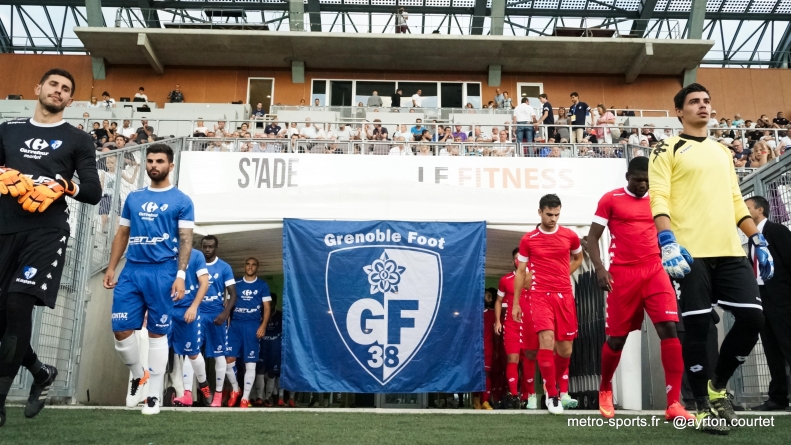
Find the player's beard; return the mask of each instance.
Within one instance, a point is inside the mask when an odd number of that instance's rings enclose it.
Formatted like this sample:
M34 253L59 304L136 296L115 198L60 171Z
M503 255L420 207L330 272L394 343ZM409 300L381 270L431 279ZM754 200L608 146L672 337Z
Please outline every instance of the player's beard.
M168 171L158 171L154 174L152 170L147 170L147 174L152 181L153 182L161 182L168 177L169 173Z
M42 106L48 112L52 114L57 114L62 112L66 108L68 101L62 101L60 106L55 105L47 102L48 96L42 92L39 96L39 102Z

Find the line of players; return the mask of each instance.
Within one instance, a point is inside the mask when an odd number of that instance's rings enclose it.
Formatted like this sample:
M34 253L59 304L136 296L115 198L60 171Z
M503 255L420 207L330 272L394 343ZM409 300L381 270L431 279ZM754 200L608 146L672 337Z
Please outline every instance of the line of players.
M237 282L229 265L217 257L218 239L212 235L204 237L201 243L202 252L192 248L192 233L194 225L194 208L190 198L170 184L169 175L174 167L172 149L165 144L155 144L146 149L146 171L151 181L150 186L130 193L124 204L103 285L108 289L113 289L112 324L117 352L132 374L126 406L135 407L147 392L142 414L159 414L170 345L176 354L186 356L184 394L173 402L179 405L192 405L192 374L198 381L200 397L208 406L219 407L222 403L222 390L226 377L233 387L227 405L234 407L241 396L240 408L250 408L250 393L256 378L256 365L261 350L260 339L265 337L270 320L272 299L267 283L257 277L258 262L254 257L246 260L244 277ZM148 369L142 365L136 333L145 323L148 333ZM215 366L215 391L213 395L207 378L205 358L213 358ZM270 369L262 369L273 377L279 370L279 350L272 352ZM236 377L237 357L242 357L245 369L242 389ZM114 272L126 250L127 261L116 283ZM281 326L272 326L272 336L277 329L282 332Z
M486 391L479 395L481 409L492 409L490 401L501 402L497 390L501 380L495 356L502 352L506 353L504 407L511 409L538 409L534 376L537 361L541 373L548 412L557 415L579 403L568 394L568 377L572 343L578 332L576 308L570 277L583 261L582 247L577 233L558 224L562 204L557 195L543 196L539 203L540 223L536 229L524 235L519 246L512 253L515 271L500 278L496 301L488 301L484 314ZM609 226L613 241L610 246L610 269L599 273L608 289L606 333L609 337L602 350L603 360L599 405L601 414L609 419L614 416L611 381L628 333L641 327L644 309L655 324L661 340L662 361L667 383L667 419L680 418L695 419L679 402L683 365L681 346L675 332L675 324L678 320L675 290L663 268L648 198L648 158L642 157L631 161L626 175L627 186L607 193L600 200L591 227L588 241L595 266L601 266L597 244L605 228ZM520 361L522 369L521 383L519 377Z

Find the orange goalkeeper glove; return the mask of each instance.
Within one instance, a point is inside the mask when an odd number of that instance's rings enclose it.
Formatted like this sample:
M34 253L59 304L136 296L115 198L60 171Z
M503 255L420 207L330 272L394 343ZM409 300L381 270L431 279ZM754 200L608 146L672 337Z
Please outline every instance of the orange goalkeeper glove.
M55 201L62 197L64 193L70 196L76 195L78 189L76 185L71 181L60 178L34 186L32 190L28 192L23 196L19 197L18 201L22 206L24 210L31 212L43 212Z
M21 196L34 189L33 181L28 177L22 174L18 171L14 169L0 166L0 194L9 194L13 197Z

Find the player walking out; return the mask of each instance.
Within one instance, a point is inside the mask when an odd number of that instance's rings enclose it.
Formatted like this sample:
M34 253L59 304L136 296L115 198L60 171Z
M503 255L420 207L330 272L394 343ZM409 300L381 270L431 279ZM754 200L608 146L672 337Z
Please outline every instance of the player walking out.
M534 385L535 369L535 357L538 346L538 338L533 329L532 319L528 316L524 317L519 321L515 320L512 314L506 314L504 324L500 324L502 308L515 307L513 303L515 292L514 283L516 271L503 276L500 280L497 299L494 306L494 333L503 335L504 348L507 355L506 377L509 390L505 397L505 405L511 409L520 409L520 397L517 391L517 385L519 378L519 363L521 358L523 369L523 376L521 388L521 400L525 400L525 408L530 409L537 409L537 400L535 392L529 386ZM520 294L520 306L529 307L527 288L522 288ZM514 265L518 269L518 258L519 248L515 248L512 253ZM525 286L530 287L529 273ZM531 357L527 356L528 352Z
M63 110L70 104L76 85L70 73L59 68L46 71L34 91L38 99L33 118L12 120L0 125L0 427L6 420L5 401L20 366L27 368L34 378L24 412L27 418L35 417L44 407L48 390L59 373L54 366L41 363L30 345L33 306L47 306L54 309L65 260L69 235L68 206L63 196L67 195L81 202L96 205L101 198L101 187L96 166L95 151L91 136L62 121ZM79 185L71 181L76 171L80 179Z
M539 203L540 226L524 235L520 242L518 256L519 263L514 281L514 289L519 289L532 280L529 298L530 308L533 324L539 340L537 359L545 385L548 411L553 414L561 414L565 408L576 407L576 401L569 396L566 390L559 396L557 382L563 378L569 365L573 339L577 337L578 326L575 302L570 276L580 265L583 258L579 236L571 230L557 224L561 210L561 201L557 195L549 194L542 197ZM520 323L523 316L520 299L513 299L512 319ZM532 278L527 271L528 262Z
M169 173L174 169L172 148L164 144L153 144L146 149L146 170L151 182L151 186L131 192L125 201L116 235L113 241L108 268L104 277L104 288L113 289L112 326L115 338L115 349L133 375L126 406L132 407L138 405L142 385L149 384L148 396L142 409L143 415L159 414L168 357L168 335L171 328L171 315L174 310L174 302L184 298L186 271L190 261L194 215L192 199L169 183ZM141 329L146 313L149 339L149 370L144 369L141 363L135 331ZM128 245L127 262L116 283L115 270Z
M271 299L269 287L265 281L258 279L256 275L260 262L254 258L248 258L245 263L245 276L236 282L238 297L228 331L228 340L226 348L226 359L229 366L233 366L237 357L243 357L245 364L244 387L240 408L248 408L252 406L249 401L250 394L256 375L256 364L260 350L259 340L264 336L271 310L270 305ZM234 406L229 401L229 406Z
M273 395L278 394L277 406L282 407L286 406L284 399L284 391L280 384L280 376L282 353L282 312L276 310L277 294L271 292L271 315L267 324L265 334L260 341L261 349L256 369L257 374L256 379L259 386L259 396L261 403L256 405L270 407L274 405ZM294 392L289 390L288 407L295 407Z
M650 155L649 168L651 210L658 234L663 266L680 291L679 304L685 328L683 355L689 382L696 401L698 419L703 430L714 433L727 434L728 426L710 420L714 417L722 417L730 423L736 417L726 391L726 384L738 366L745 361L756 343L764 320L757 284L752 267L746 257L734 226L738 226L747 237L762 279L767 280L773 276L773 263L765 238L758 231L743 201L729 150L713 140L709 139L706 126L711 113L710 94L701 84L692 84L680 90L674 99L676 113L683 126L683 133L660 142ZM734 325L722 342L719 357L711 379L706 347L712 308L717 303L735 316Z
M172 338L171 343L176 354L189 357L189 361L184 360L183 371L184 395L172 402L177 406L192 406L193 402L192 391L193 377L197 374L199 389L203 396L204 405L208 405L211 401L211 391L207 381L205 361L201 353L202 339L200 333L200 317L198 313L198 309L209 288L208 270L202 252L192 248L186 274L184 298L175 302L174 309L172 313L173 323Z
M627 186L607 193L600 199L588 236L588 247L600 288L608 292L606 333L608 337L602 348L602 364L599 400L599 410L606 419L614 417L612 386L611 380L617 367L629 332L641 329L644 311L648 312L661 341L661 356L666 380L667 400L666 420L677 418L694 419L679 403L683 366L682 349L676 333L675 325L678 321L677 306L674 289L662 266L648 195L648 157L636 157L630 163L626 174ZM609 272L601 261L599 242L605 227L609 227L611 235Z
M204 341L204 351L207 358L215 358L215 393L211 403L211 407L222 407L222 393L224 381L227 376L232 386L232 392L227 406L234 406L241 394L237 380L235 364L227 362L225 348L227 344L227 322L237 301L236 284L231 267L224 261L218 258L216 254L219 243L217 238L211 234L202 239L201 246L206 262L209 273L209 290L199 308L199 314L201 318L200 328ZM224 305L226 288L230 297Z
M485 290L484 297L484 312L483 319L484 325L483 329L484 357L485 387L485 391L476 395L474 399L474 409L493 410L490 403L492 384L491 375L495 346L495 337L494 333L495 321L495 315L494 308L496 291L492 288Z

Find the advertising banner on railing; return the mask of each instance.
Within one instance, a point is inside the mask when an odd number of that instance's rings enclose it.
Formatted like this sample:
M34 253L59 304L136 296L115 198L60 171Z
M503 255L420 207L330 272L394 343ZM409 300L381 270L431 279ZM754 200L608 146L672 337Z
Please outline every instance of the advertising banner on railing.
M601 194L625 184L626 163L625 159L422 156L390 156L197 152L182 152L179 170L179 188L188 194L194 202L197 224L280 221L285 218L357 220L461 221L484 220L492 224L515 224L538 223L538 200L547 193L558 194L563 204L563 224L589 224Z
M483 306L486 230L484 222L462 223L430 223L387 221L313 221L286 219L283 226L284 272L283 324L284 328L281 386L292 391L374 393L457 392L482 391L484 386L483 341Z

